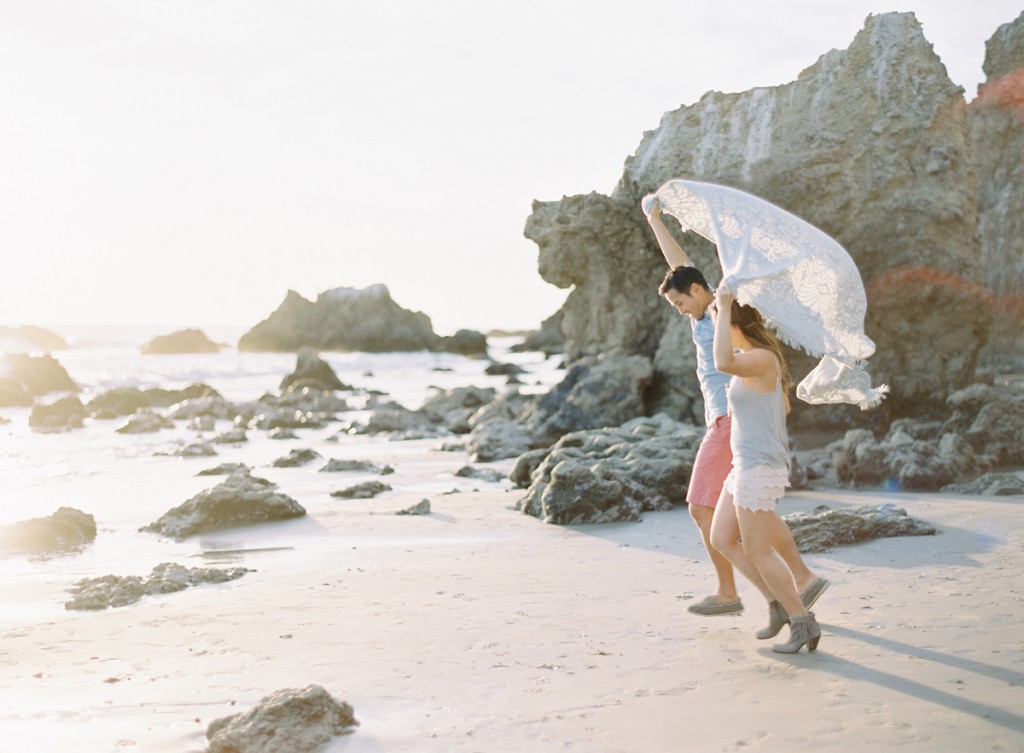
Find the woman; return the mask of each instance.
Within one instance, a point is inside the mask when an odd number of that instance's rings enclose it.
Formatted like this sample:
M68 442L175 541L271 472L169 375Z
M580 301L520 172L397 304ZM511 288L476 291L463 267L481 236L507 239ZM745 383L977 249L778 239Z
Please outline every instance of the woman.
M759 313L751 307L738 305L730 288L721 285L716 294L718 308L713 349L716 369L732 376L728 391L729 411L733 418L732 437L733 469L727 477L712 525L712 543L769 601L770 624L758 637L773 637L788 620L791 629L789 642L772 646L778 653L797 653L803 645L814 651L822 633L813 614L804 605L791 572L773 549L771 531L781 522L774 509L788 484L789 452L785 418L789 406L786 394L790 379L777 339L766 329Z

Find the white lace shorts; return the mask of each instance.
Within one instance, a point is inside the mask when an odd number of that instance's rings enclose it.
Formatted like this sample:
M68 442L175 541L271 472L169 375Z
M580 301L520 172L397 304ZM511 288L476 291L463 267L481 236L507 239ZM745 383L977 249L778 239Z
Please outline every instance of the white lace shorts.
M783 497L785 488L789 486L789 474L787 469L765 465L761 465L748 469L739 469L735 467L731 470L724 483L724 488L733 495L734 505L753 510L774 510L777 501Z

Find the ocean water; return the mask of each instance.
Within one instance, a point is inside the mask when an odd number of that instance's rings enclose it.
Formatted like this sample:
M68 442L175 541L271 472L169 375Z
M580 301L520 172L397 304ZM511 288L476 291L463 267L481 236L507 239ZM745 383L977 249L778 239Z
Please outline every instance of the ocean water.
M0 614L0 626L29 623L63 613L69 585L82 578L104 575L147 575L157 563L172 561L192 567L228 562L250 565L262 555L282 557L304 547L326 545L316 515L332 515L346 502L330 497L330 490L378 477L394 489L377 497L386 508L388 498L484 489L511 489L508 480L490 482L453 475L471 460L465 451L439 451L442 444L464 441L459 437L395 441L386 436L347 435L339 430L348 422L365 417L354 395L354 410L321 429L296 430L297 440L269 440L264 431L248 430L248 443L216 446L217 457L183 458L160 454L231 428L231 422L219 421L214 432L200 434L178 421L175 428L148 434L122 435L115 432L127 419L87 420L84 429L52 434L34 433L28 426L29 407L0 409L0 416L10 421L0 425L0 524L50 515L61 506L77 508L96 517L98 538L80 552L46 557L0 556L0 587L6 608ZM277 390L281 379L295 368L294 354L240 353L233 346L242 331L205 329L211 339L233 345L215 354L141 356L138 346L169 328L78 328L58 331L73 347L53 354L81 389L81 401L118 386L181 388L197 382L207 383L232 402L248 401ZM270 479L307 509L307 517L176 541L138 531L190 497L223 481L223 477L196 476L198 471L228 462L242 462L252 467L254 475ZM321 353L343 382L361 389L381 391L411 410L419 407L437 390L472 385L507 390L507 378L483 373L490 361L443 353L415 352L407 353ZM525 369L520 392L544 392L561 378L560 358L536 353L511 353L517 338L492 338L489 342L491 360L515 363ZM330 458L366 459L395 466L395 474L381 478L371 474L319 474L318 469ZM298 448L315 449L324 459L301 468L273 468L273 461ZM513 460L487 464L506 473ZM217 556L227 552L253 552L248 556ZM40 399L48 403L61 396L53 393Z

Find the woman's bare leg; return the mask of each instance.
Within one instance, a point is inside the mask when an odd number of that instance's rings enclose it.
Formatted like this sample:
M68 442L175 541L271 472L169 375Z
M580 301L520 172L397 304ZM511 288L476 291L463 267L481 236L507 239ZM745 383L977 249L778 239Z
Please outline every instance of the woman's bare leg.
M775 521L779 520L775 512L767 510L754 510L740 507L735 510L742 542L742 548L748 560L755 568L769 591L767 598L777 600L791 617L803 616L807 614L790 571L774 550L772 544L773 534L777 531ZM737 562L733 561L735 566L746 574Z
M771 545L785 563L791 574L798 592L802 593L818 578L806 565L797 547L789 526L776 514L771 525Z
M771 601L774 597L758 570L745 553L744 546L739 542L740 530L732 495L728 490L723 490L716 507L711 526L711 545L728 559L737 570L758 589L767 600Z

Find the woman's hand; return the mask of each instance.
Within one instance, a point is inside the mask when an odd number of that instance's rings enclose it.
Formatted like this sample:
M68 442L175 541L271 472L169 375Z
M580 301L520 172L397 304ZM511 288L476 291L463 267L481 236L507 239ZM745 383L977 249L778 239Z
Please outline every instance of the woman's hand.
M661 207L656 195L652 193L644 196L641 201L641 208L647 218L650 219L659 217L661 213Z
M724 282L718 286L715 292L715 302L719 311L730 309L735 296L729 285Z

